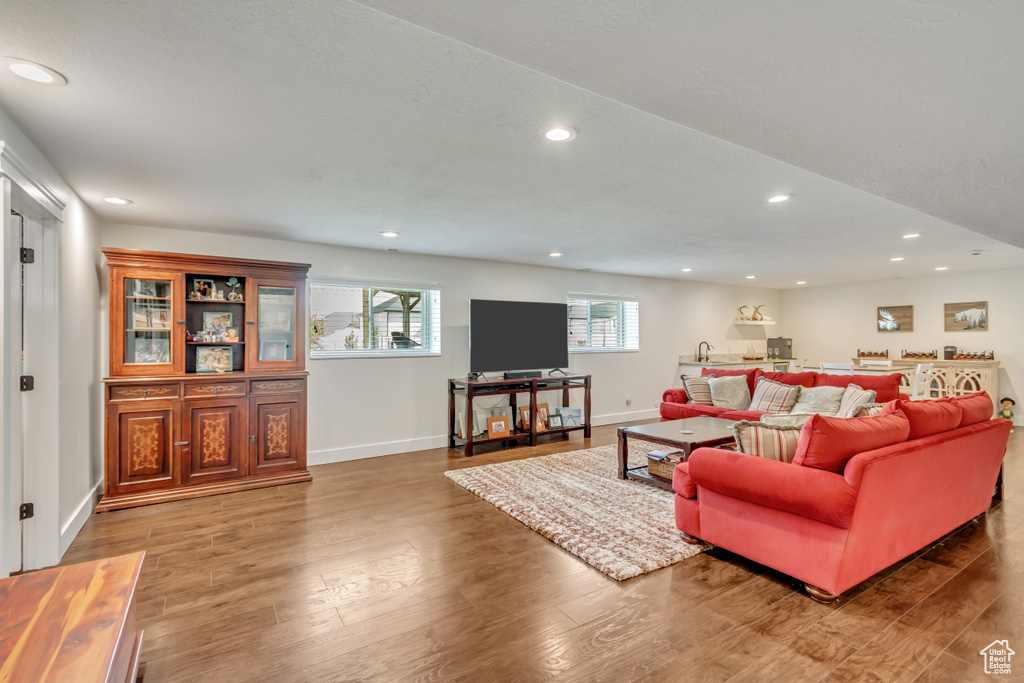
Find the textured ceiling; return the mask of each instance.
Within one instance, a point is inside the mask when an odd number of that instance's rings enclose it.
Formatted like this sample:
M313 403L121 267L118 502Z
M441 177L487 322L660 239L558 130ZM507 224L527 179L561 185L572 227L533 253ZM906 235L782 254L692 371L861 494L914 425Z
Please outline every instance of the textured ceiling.
M1024 201L1011 182L1023 177L1024 139L1012 125L1022 120L1022 3L861 2L712 3L668 2L410 2L368 1L74 2L6 0L0 16L0 54L33 58L67 75L68 87L46 88L0 73L0 102L104 220L536 264L774 287L856 281L897 275L1024 266L1024 251L991 238L1024 245L1019 223ZM552 145L539 131L557 121L580 129L576 141ZM98 200L110 194L131 197L132 207L111 207ZM796 194L791 203L767 205L764 199L781 191ZM397 229L402 237L385 243L377 233ZM900 239L909 231L925 233L918 241Z

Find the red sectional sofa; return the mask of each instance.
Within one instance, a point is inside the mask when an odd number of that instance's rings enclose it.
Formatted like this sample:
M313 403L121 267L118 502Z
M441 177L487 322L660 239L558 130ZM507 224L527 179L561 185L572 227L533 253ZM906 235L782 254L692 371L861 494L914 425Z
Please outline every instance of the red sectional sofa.
M892 401L879 416L844 419L815 416L804 425L792 464L725 450L701 448L676 468L674 479L676 523L684 538L695 543L699 538L802 580L813 598L828 603L843 592L988 510L1012 425L1007 419L992 419L992 402L986 393L957 398L914 402Z
M758 377L762 377L786 384L806 387L827 386L845 387L849 384L855 384L864 389L876 391L876 402L883 403L899 398L910 398L899 392L899 385L902 377L900 373L863 375L834 375L810 371L797 373L765 372L757 368L744 370L724 370L717 368L702 368L702 376L713 375L720 377L746 375L750 393L753 397ZM684 388L673 388L664 391L660 408L660 414L663 421L701 416L705 415L727 419L744 420L758 420L764 412L729 410L720 407L690 404Z

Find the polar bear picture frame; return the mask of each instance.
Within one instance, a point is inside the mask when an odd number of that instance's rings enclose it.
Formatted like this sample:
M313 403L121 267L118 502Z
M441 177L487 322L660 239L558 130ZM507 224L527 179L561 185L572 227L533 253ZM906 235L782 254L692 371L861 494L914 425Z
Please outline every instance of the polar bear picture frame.
M944 304L944 328L946 332L969 331L988 331L988 301L974 302L950 303Z

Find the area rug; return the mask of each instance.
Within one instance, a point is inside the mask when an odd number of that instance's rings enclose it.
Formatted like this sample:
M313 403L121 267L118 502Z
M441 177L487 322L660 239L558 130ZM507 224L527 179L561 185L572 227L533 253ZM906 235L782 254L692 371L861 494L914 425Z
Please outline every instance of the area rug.
M484 499L613 579L620 581L667 566L698 554L711 546L689 544L681 540L674 523L673 493L643 483L617 479L617 446L603 446L595 448L482 466L446 471L445 476ZM630 466L643 465L645 449L631 449Z

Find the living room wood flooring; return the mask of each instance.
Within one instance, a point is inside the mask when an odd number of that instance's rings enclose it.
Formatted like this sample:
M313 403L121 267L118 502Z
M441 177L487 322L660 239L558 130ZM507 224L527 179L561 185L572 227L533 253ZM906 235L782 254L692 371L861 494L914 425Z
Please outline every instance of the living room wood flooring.
M313 482L93 515L66 554L64 565L139 550L148 551L138 594L139 627L144 629L143 681L625 681L987 681L979 651L997 638L1024 653L1024 444L1019 429L1012 437L1006 464L1006 500L934 545L868 579L830 607L811 601L793 579L718 549L634 579L616 583L441 475L444 470L614 443L616 426L595 428L594 435L465 458L455 451L439 449L312 468ZM1012 666L1024 674L1023 653Z

